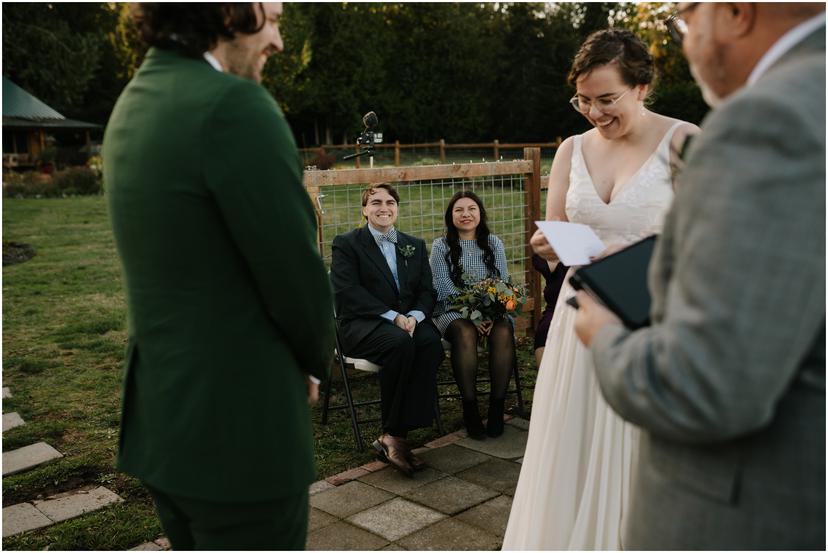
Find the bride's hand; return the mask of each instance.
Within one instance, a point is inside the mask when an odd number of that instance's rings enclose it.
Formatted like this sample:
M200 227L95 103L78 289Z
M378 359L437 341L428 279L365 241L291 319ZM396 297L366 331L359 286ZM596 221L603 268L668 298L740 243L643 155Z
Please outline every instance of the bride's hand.
M624 249L627 247L627 244L616 243L610 245L604 250L596 256L591 256L590 259L593 262L608 256Z
M529 241L535 253L549 262L558 263L559 259L553 248L549 244L545 236L542 231L537 229Z

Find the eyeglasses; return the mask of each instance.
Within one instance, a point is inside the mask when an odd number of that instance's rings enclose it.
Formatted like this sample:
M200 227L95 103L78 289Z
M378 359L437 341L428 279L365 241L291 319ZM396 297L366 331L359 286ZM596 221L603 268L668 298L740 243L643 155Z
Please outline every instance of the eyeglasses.
M683 42L683 38L687 34L688 26L685 18L683 14L688 13L695 9L700 3L692 3L678 10L671 16L667 19L666 24L667 29L671 37L677 45L681 46Z
M588 114L594 104L595 106L600 112L605 113L615 107L615 105L632 89L632 87L615 98L599 98L593 101L588 101L580 99L578 95L577 95L570 99L569 103L575 110L582 114Z

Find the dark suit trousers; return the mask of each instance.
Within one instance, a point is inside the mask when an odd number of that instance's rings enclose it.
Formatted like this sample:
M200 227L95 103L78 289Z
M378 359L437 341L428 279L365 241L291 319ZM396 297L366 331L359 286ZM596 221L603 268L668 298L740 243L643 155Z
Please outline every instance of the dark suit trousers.
M416 325L413 338L406 332L392 323L383 323L349 351L348 356L363 358L382 366L379 375L380 382L383 431L403 431L430 426L434 416L434 402L436 398L436 378L437 370L444 357L444 353L439 332L433 325L425 321Z
M173 550L304 550L307 532L309 508L307 490L297 495L271 501L245 503L208 501L171 495L148 486L144 483L154 500L156 511Z

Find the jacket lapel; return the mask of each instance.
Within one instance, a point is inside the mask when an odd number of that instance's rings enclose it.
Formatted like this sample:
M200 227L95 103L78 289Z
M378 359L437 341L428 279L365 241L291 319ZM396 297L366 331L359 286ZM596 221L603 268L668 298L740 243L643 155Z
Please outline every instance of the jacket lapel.
M398 231L397 233L398 239L396 250L397 267L397 271L400 284L400 293L402 294L403 290L408 289L408 283L409 265L412 261L414 257L406 258L401 252L410 242L407 237Z
M378 269L385 277L389 285L397 294L399 293L388 265L379 247L368 229L367 224L360 229L360 243L368 258L376 265ZM399 255L398 253L398 277L399 275Z

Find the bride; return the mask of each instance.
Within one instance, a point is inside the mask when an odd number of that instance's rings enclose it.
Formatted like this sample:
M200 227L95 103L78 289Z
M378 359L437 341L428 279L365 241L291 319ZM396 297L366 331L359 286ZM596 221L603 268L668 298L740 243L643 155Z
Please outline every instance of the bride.
M621 526L629 500L630 480L634 473L638 430L619 418L603 400L594 377L590 353L577 339L573 326L576 311L563 303L575 293L566 280L560 291L536 385L527 447L502 549L507 550L619 550ZM592 33L576 54L569 77L577 92L570 102L595 128L562 142L550 171L546 219L577 222L591 226L611 251L658 232L673 197L671 170L686 136L698 130L697 126L651 112L644 106L654 75L653 61L645 44L627 30L609 29ZM534 250L554 264L559 260L539 231L532 239Z

